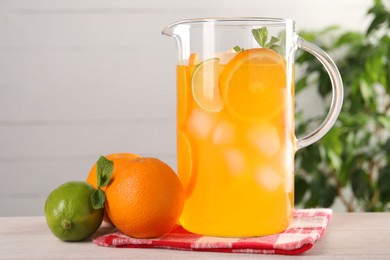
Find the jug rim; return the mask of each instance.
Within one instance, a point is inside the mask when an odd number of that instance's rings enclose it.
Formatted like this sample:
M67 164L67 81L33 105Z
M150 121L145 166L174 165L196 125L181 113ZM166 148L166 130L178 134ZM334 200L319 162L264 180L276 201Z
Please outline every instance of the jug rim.
M270 17L207 17L203 18L195 18L183 19L172 23L165 28L175 27L179 25L193 25L209 23L213 23L214 26L217 23L220 23L216 25L223 25L238 26L251 25L251 23L255 24L257 22L270 26L285 26L289 24L294 24L295 22L291 19L286 18ZM245 23L240 25L240 22Z
M162 34L169 36L173 36L172 29L178 26L184 25L189 27L194 26L198 26L208 24L210 23L213 26L230 26L234 27L245 26L255 26L261 24L265 26L275 26L275 27L279 26L290 27L294 28L295 22L294 20L286 18L268 17L251 17L215 17L195 18L183 19L172 23L163 29Z

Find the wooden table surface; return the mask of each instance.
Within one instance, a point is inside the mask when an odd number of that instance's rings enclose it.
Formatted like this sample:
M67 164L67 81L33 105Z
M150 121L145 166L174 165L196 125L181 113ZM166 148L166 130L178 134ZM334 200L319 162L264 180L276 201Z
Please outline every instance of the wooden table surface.
M359 259L369 260L374 259L390 259L390 213L333 213L329 225L322 239L316 243L312 249L299 256L264 255L193 252L163 249L121 249L98 247L90 241L68 243L60 241L52 235L46 224L44 217L0 217L0 259L106 259L200 259L285 259L289 258L300 259L348 259L352 260ZM112 228L103 225L95 235L100 235L108 232Z

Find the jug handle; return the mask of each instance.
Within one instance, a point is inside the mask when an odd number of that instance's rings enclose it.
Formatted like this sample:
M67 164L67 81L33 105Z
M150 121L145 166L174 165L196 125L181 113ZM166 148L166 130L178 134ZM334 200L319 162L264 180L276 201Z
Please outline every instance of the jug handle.
M341 110L343 99L343 85L341 76L335 64L328 54L316 45L306 41L302 38L298 36L296 43L298 48L308 52L316 57L321 63L325 68L330 77L332 88L332 98L330 108L328 113L326 117L319 127L310 133L302 137L297 139L297 149L300 149L309 145L319 140L329 131L336 121L339 114Z

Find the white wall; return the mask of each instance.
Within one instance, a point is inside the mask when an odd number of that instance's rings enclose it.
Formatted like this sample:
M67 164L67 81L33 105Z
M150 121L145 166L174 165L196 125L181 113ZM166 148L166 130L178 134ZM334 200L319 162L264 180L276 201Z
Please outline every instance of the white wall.
M297 29L316 29L332 24L340 24L346 27L360 30L367 21L364 17L371 0L330 0L326 1L298 0L294 1L226 0L212 1L208 0L186 1L175 0L157 1L147 0L0 0L0 216L17 215L43 215L44 202L49 192L62 183L71 180L84 180L90 168L99 155L122 151L138 153L142 155L159 157L175 168L175 41L161 35L161 31L168 23L184 18L224 16L269 16L291 18L297 21Z

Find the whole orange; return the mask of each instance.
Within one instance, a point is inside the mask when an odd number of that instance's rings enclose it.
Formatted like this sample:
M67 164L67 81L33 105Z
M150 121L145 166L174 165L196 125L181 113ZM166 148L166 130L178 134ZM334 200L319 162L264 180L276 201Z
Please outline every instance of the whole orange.
M141 156L135 154L129 153L115 153L105 156L109 160L113 161L114 165L114 169L113 171L112 178L118 173L123 171L123 167L126 167L126 162L133 159L138 158ZM96 167L96 163L95 163L90 171L88 176L87 178L87 182L91 185L96 189L97 189L97 178ZM109 218L105 209L104 214L104 221L108 223L112 224L112 222ZM106 187L104 187L100 188L104 191L106 190Z
M109 217L115 226L126 235L138 238L147 238L158 237L170 231L177 223L183 209L184 203L184 192L180 180L172 169L166 164L160 160L155 158L136 158L132 160L125 162L122 167L123 171L112 176L110 183L106 190L106 200L105 207Z

